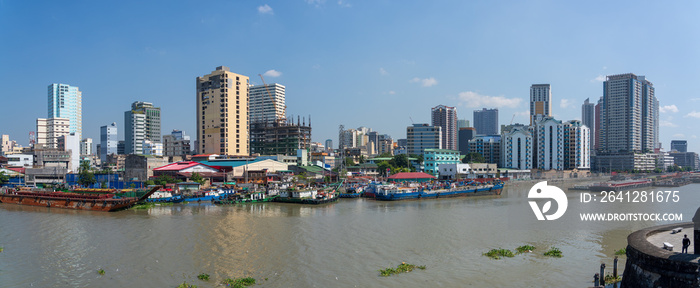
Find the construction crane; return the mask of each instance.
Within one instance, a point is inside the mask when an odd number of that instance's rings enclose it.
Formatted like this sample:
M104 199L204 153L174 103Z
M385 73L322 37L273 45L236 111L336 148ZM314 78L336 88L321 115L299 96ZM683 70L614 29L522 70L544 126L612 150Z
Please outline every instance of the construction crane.
M272 102L273 108L275 112L275 118L276 118L277 108L277 104L275 100L272 96L268 88L268 85L266 84L262 74L258 74L260 77L262 81L266 91L269 98ZM286 105L282 105L282 116L280 119L275 119L275 123L278 120L280 120L280 122L284 122L285 119L286 121Z
M514 117L517 115L514 113L512 118L510 122L510 125L512 125L514 120Z

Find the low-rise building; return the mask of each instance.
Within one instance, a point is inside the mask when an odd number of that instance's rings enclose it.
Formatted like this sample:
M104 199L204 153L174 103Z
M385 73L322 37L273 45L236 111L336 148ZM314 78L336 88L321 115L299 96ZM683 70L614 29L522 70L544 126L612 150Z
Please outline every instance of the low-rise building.
M440 179L466 179L489 178L496 178L499 173L497 168L497 164L491 163L458 163L454 164L439 164L439 173Z
M376 164L368 163L363 163L356 165L347 167L347 171L354 174L361 176L370 176L374 177L378 176L378 167Z
M13 167L25 167L29 168L33 167L34 163L34 155L30 154L10 154L6 156L7 160L7 165Z
M445 164L455 164L460 163L460 152L456 150L438 149L424 149L423 157L424 163L424 172L432 175L437 177L439 174L439 166Z
M166 158L155 156L135 155L131 154L126 156L124 170L124 179L127 181L145 181L154 175L152 171L156 168L164 166L168 163Z

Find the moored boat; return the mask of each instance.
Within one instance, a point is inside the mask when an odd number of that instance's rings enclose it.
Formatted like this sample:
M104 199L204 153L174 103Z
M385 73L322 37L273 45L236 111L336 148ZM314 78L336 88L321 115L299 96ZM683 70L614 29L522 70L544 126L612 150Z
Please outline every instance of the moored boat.
M184 201L184 197L181 195L174 195L170 192L166 191L156 191L150 196L145 200L146 202L159 203L179 203Z
M273 200L276 202L292 203L303 204L323 204L333 202L338 200L338 193L335 192L335 190L328 192L319 192L315 189L302 189L298 190L292 189L288 189L288 190L280 192L278 197Z
M214 204L224 204L222 205L231 204L236 204L257 203L272 202L279 195L269 195L263 192L253 192L251 193L244 193L230 194L223 198L214 201Z
M40 206L54 208L100 211L109 212L124 209L132 206L137 202L146 198L161 187L157 186L146 192L143 197L139 198L135 197L123 197L115 195L115 193L93 194L60 191L30 190L8 191L0 194L0 203L9 204Z
M468 196L489 195L500 195L504 185L502 181L497 181L491 184L486 184L475 182L442 182L434 184L424 184L412 183L407 185L387 184L380 184L375 186L375 199L380 200L388 201L414 199L436 198Z
M228 196L227 195L235 193L233 190L224 190L220 188L213 188L207 190L194 192L194 193L184 196L184 202L212 202L223 199Z

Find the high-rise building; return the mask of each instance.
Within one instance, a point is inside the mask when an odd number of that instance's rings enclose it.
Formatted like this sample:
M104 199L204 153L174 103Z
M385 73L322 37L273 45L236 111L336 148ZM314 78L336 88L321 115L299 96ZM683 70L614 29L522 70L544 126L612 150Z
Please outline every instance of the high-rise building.
M643 77L628 73L608 76L604 84L604 92L601 110L601 126L596 128L600 130L599 150L604 153L619 153L646 152L653 151L658 145L658 102L655 96L653 84Z
M48 86L48 118L69 118L69 132L74 132L79 138L82 134L82 93L78 87L72 86L65 84L59 84L55 83Z
M83 138L80 142L80 155L92 155L93 153L92 147L93 143L93 139L91 138Z
M590 160L590 129L580 121L572 120L563 124L564 126L564 146L563 150L564 154L564 169L570 170L577 169L591 169Z
M562 122L551 117L544 117L544 118L536 122L535 129L535 163L535 168L546 170L564 170L564 127Z
M598 151L600 148L600 142L601 134L600 132L602 112L602 105L603 97L600 97L600 98L595 106L595 121L595 129L591 131L591 137L592 139L591 144L594 149L594 151Z
M590 137L589 142L592 149L593 147L592 143L596 142L595 141L595 104L589 102L589 98L587 98L582 106L582 124L589 128L589 132Z
M469 140L473 139L476 135L476 129L472 127L464 127L459 129L458 134L458 149L462 155L467 155L469 152Z
M285 91L286 87L276 83L264 85L254 85L249 87L249 112L250 124L263 121L268 122L274 122L279 119L283 119L286 117L285 112Z
M440 149L442 138L441 126L431 126L427 124L415 124L407 127L407 153L410 154L422 155L425 149Z
M124 155L126 150L126 144L124 140L118 140L117 145L117 155Z
M170 135L163 135L163 156L182 156L191 154L191 145L190 136L185 134L185 132L180 130L173 130Z
M125 112L125 140L126 144L125 151L126 154L144 154L143 145L143 140L148 140L154 143L161 143L161 112L159 107L154 107L152 103L137 101L132 103L131 109Z
M687 152L687 140L672 140L670 146L670 150L672 151L683 152Z
M458 149L457 144L457 112L455 107L451 107L443 105L439 105L431 109L431 118L433 126L440 126L442 131L442 145L441 149L456 150Z
M327 139L325 142L325 147L327 151L333 151L333 143L332 139Z
M458 119L457 122L457 128L458 130L462 128L471 127L470 125L470 121L465 119Z
M501 132L501 142L500 167L518 169L524 170L533 168L534 144L532 126L526 126L521 124L507 125Z
M58 139L70 133L70 120L67 118L37 118L36 122L37 130L37 141L35 147L58 148Z
M474 126L478 135L497 135L499 126L498 117L498 109L488 109L484 108L481 110L475 110L473 114Z
M196 78L197 88L197 116L196 121L198 145L198 152L202 154L215 154L245 156L249 155L249 136L248 97L249 77L230 72L229 67L219 66L212 73Z
M492 163L496 164L499 163L501 156L500 157L501 149L500 147L501 143L501 135L476 135L473 139L469 140L469 153L478 153L482 155L487 163Z
M551 88L550 84L533 84L530 88L530 125L535 125L535 123L545 117L551 117Z
M118 154L118 136L117 125L115 121L109 125L101 126L100 129L100 147L99 151L100 159L103 163L107 161L107 155L114 154Z

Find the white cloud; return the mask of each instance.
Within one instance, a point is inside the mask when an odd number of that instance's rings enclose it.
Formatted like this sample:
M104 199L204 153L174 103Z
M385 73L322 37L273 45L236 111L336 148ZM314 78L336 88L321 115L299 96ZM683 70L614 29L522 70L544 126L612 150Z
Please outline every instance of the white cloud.
M689 138L696 139L697 137L697 135L693 135Z
M388 73L385 69L380 67L379 70L380 74L383 75L388 75Z
M264 73L263 76L274 78L274 77L278 77L282 75L282 73L273 69L274 70L269 70Z
M424 87L430 87L436 85L437 85L438 81L434 78L433 77L422 79L415 77L409 82L416 83L422 83L420 84Z
M667 105L659 108L659 112L664 113L670 112L672 113L676 113L679 111L676 105Z
M700 101L700 98L693 98L689 99L692 101Z
M351 6L352 5L344 1L340 0L337 1L339 2L337 2L339 6L346 8L350 8Z
M685 138L685 135L681 133L677 134L674 134L673 137L676 138Z
M319 7L326 2L324 1L326 0L306 0L306 4L307 3L311 5L316 5L314 6Z
M700 118L700 112L694 111L690 113L689 113L685 116L683 117L688 118L690 117L695 118Z
M505 107L514 108L518 106L523 99L517 98L507 98L503 96L493 96L481 95L475 92L471 91L463 92L458 94L458 100L463 104L468 107L487 108L491 108L493 107L498 108Z
M266 4L262 6L257 7L258 13L263 14L270 14L270 15L274 14L273 11L273 9L268 5Z
M670 121L670 119L668 120L660 120L659 122L659 126L662 127L677 127L679 126L675 124Z
M314 64L312 67L312 69L317 70L318 70L322 67L321 66L320 64Z
M606 76L602 75L598 75L598 76L590 81L591 82L604 82L606 80Z
M560 107L563 108L567 108L571 105L570 100L566 99L561 99L560 103Z
M393 91L389 91L388 94L393 95L397 94L396 93L396 92L392 90Z

